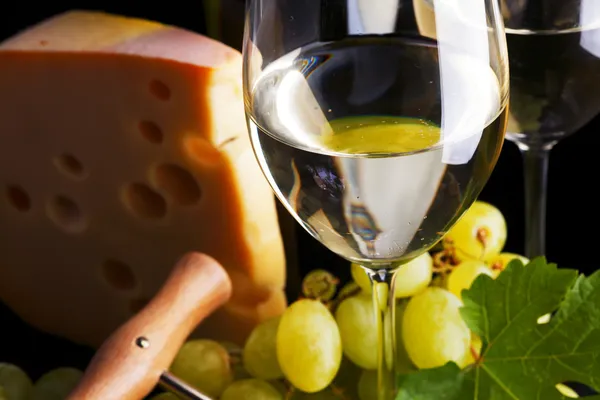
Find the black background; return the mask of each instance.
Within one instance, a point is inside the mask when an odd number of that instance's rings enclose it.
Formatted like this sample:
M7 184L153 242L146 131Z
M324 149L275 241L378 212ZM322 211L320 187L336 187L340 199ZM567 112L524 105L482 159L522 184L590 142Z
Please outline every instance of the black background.
M600 127L600 118L596 118L583 129L572 136L563 140L553 149L550 163L547 232L547 258L563 267L575 268L586 273L594 272L600 264L596 259L595 249L598 225L598 200L596 196L599 174L598 131ZM0 18L0 39L4 39L24 28L60 12L72 9L91 9L154 20L193 30L201 33L205 32L203 3L199 0L191 1L145 2L123 0L120 4L97 1L61 1L43 2L33 5L29 2L11 3L10 7L4 6ZM15 363L26 369L33 379L52 368L62 366L72 366L84 369L92 354L90 350L35 331L24 324L7 309L0 305L0 360ZM496 169L480 198L497 206L507 218L509 235L506 247L507 251L523 253L524 210L523 173L521 155L515 145L507 141ZM302 231L298 230L301 266L321 264L340 261Z

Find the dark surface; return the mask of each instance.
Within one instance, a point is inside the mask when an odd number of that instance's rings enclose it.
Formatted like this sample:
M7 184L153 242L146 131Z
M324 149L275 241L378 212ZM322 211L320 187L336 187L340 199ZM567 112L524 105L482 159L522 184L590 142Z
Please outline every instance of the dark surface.
M596 190L598 165L598 131L600 127L600 117L596 119L575 135L562 141L551 153L548 210L548 245L547 258L561 266L575 268L587 273L594 271L598 266L594 247L598 222ZM74 8L95 9L126 15L145 18L176 25L204 33L204 13L201 1L157 2L143 2L123 1L117 4L95 1L59 2L40 2L34 7L26 2L13 3L0 14L0 38L5 38L30 25L60 12ZM8 310L0 304L0 362L5 361L16 363L25 369L34 379L50 369L61 366L72 366L84 369L92 354L91 350L35 331L24 324ZM523 253L523 208L523 172L520 154L514 144L506 142L500 160L490 181L480 198L497 205L507 218L509 234L506 251ZM303 268L311 269L323 265L343 262L322 247L298 228L300 263Z

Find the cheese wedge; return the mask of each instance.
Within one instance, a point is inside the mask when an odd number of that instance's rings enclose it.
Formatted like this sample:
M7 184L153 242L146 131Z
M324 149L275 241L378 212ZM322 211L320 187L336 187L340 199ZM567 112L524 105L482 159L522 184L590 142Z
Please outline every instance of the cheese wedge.
M217 259L228 271L234 284L232 300L202 324L195 336L242 342L256 323L281 313L287 305L283 290L286 276L284 248L273 194L260 170L249 141L244 115L241 76L241 54L228 46L195 33L158 23L97 12L73 11L49 19L0 44L0 299L35 328L95 347L150 299L164 282L177 259L187 251L201 251Z

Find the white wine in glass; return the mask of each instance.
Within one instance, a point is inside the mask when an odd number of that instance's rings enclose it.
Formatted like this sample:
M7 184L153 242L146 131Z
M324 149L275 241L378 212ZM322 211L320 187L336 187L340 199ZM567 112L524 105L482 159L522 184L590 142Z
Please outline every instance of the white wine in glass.
M360 264L374 286L373 303L377 316L378 348L371 350L378 353L378 400L392 400L395 396L395 341L384 339L395 336L394 324L384 323L395 318L394 278L399 269L434 246L477 198L494 168L503 144L506 127L509 82L506 46L501 14L496 0L443 1L436 15L442 26L436 41L398 25L400 13L412 10L412 0L327 1L305 0L252 0L248 6L244 47L244 94L249 131L257 158L276 195L294 217L315 239L346 260Z

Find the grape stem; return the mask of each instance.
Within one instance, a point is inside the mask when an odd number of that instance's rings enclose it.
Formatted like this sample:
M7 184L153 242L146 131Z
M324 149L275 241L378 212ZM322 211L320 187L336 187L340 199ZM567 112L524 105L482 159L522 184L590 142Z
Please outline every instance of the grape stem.
M460 263L456 257L454 248L449 248L435 254L433 257L434 265L434 272L442 274L451 272L456 266Z
M472 345L470 347L470 351L472 356L475 361L476 365L480 363L481 356L478 352L476 348Z
M334 301L332 301L329 305L331 311L334 312L341 303L345 300L351 297L353 297L361 292L361 288L357 285L353 290L342 293L337 296Z

